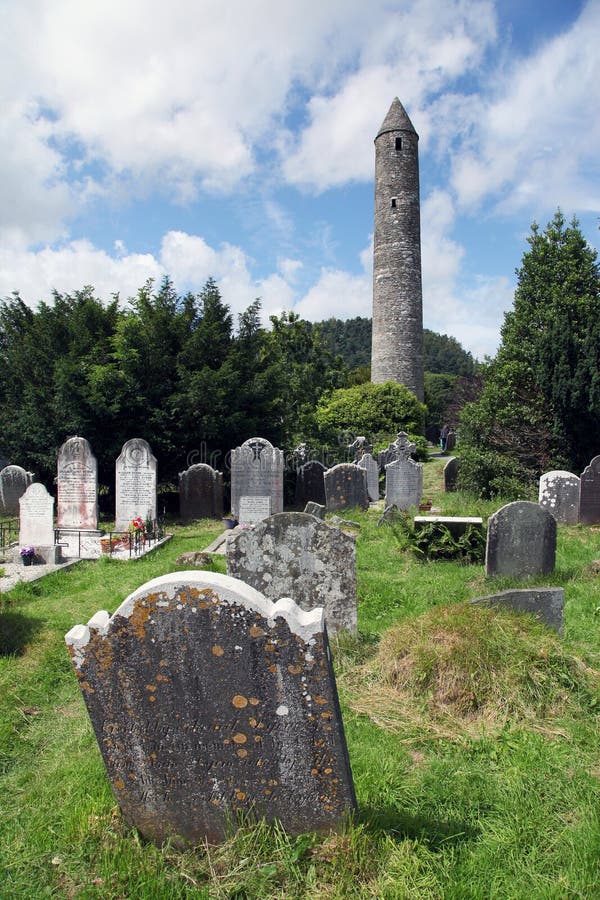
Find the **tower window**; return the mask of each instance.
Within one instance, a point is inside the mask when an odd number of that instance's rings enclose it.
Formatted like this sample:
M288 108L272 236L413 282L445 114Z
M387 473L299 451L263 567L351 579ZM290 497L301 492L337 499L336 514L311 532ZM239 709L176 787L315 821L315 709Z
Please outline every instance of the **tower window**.
M395 198L391 198L391 208L396 208L397 206L397 198L393 197Z
M402 150L402 137L395 137L395 148L396 152L398 152Z

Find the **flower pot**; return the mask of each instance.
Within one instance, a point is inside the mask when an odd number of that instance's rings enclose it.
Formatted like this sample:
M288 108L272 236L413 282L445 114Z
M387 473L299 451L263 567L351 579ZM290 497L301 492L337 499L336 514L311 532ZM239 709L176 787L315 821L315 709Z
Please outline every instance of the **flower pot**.
M33 556L26 556L21 558L24 566L30 566L33 564L34 558Z
M222 520L223 524L226 529L233 529L236 525L237 523L235 519L231 518L223 518Z

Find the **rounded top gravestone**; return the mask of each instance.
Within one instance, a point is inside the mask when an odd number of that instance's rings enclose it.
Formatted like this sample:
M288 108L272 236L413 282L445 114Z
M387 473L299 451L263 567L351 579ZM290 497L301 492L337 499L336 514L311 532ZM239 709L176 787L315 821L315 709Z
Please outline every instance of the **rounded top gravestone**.
M557 524L553 515L535 503L528 501L516 501L502 507L488 519L488 525L485 566L487 576L500 575L518 577L524 577L553 573L555 565Z
M93 454L89 443L85 438L74 436L64 442L59 451L57 465L57 513L58 527L67 529L92 530L97 529L98 509L97 460Z
M589 525L600 524L600 454L592 459L590 463L584 470L581 476L580 483L579 517L579 521L583 524Z
M556 470L542 474L539 483L539 504L550 512L559 523L570 524L576 524L579 520L579 505L580 483L579 477L570 472L562 470Z
M21 467L16 465L7 465L0 472L0 516L19 516L19 501L31 483L33 478L33 473L27 471Z
M157 513L157 462L147 442L140 438L132 438L124 444L121 453L116 462L116 514L115 531L126 531L134 518L140 517L144 520L155 521Z

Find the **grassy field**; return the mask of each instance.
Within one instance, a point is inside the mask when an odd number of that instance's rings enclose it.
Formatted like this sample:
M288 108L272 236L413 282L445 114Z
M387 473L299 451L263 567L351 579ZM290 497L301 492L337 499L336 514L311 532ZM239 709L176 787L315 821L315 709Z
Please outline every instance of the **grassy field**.
M357 538L360 637L334 640L333 653L359 807L358 818L337 835L289 837L279 829L261 824L242 828L223 845L180 852L146 844L120 819L64 643L64 632L102 608L112 612L129 592L149 579L175 569L175 558L187 550L204 548L220 529L210 521L176 529L173 541L141 560L126 564L105 559L82 564L2 596L0 614L0 897L153 898L600 898L600 576L590 564L600 556L600 529L560 525L556 572L542 583L565 588L565 634L561 640L529 618L470 607L461 601L519 583L507 580L486 581L483 566L450 562L422 563L401 547L394 531L371 512L350 516L361 523ZM500 506L442 493L440 459L425 465L425 492L448 514L488 515ZM214 566L224 572L223 557Z

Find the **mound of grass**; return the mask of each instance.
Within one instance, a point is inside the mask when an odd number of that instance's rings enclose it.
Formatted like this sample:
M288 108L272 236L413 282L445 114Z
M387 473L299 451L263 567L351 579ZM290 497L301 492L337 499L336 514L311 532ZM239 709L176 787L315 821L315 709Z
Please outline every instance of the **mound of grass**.
M482 731L497 732L510 720L514 723L525 722L543 730L562 717L572 718L583 706L589 711L600 705L600 673L566 650L551 632L531 617L503 610L463 604L433 608L421 616L398 623L383 635L378 651L369 662L348 671L341 679L351 708L368 716L381 727L418 736L440 736L451 740Z

